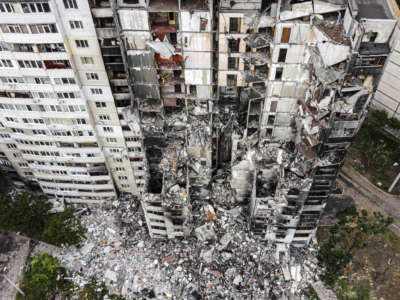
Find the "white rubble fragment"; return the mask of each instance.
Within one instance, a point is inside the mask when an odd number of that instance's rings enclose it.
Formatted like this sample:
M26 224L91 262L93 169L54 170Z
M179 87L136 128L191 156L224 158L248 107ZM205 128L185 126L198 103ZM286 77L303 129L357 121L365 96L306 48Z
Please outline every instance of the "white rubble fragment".
M80 251L83 256L86 255L91 252L94 246L94 244L93 243L89 243L85 245L84 245L81 249Z
M114 282L118 281L117 280L117 273L111 270L107 269L105 272L104 276L105 278Z
M241 284L243 280L241 276L242 275L237 275L234 279L233 284L235 285L239 285Z
M201 241L212 240L216 238L215 232L211 223L207 223L195 229L196 237Z

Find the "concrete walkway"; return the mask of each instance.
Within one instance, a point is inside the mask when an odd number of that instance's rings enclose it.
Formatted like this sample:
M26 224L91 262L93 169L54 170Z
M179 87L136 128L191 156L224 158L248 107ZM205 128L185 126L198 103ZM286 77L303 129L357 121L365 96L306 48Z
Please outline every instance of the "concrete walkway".
M353 198L358 206L369 211L378 211L387 216L390 216L394 218L394 223L390 226L393 232L400 236L400 196L395 196L387 193L381 190L374 185L350 166L345 165L340 172L338 179L338 183L343 190L343 194Z

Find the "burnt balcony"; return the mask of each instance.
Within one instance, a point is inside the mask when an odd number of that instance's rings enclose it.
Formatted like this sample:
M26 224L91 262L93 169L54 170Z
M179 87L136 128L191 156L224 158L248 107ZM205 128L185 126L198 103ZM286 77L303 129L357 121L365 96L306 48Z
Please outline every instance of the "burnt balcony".
M117 46L107 46L101 47L101 51L103 56L121 56L121 50L119 46L120 45L115 45Z
M43 62L45 66L46 69L71 69L71 65L69 61L67 60L44 60Z
M207 9L207 2L204 0L181 0L181 9L190 10L202 10Z
M94 24L96 29L97 28L115 28L115 25L113 17L103 17L99 18L93 18Z
M130 99L120 100L115 99L115 106L118 108L125 107L127 107L131 105L131 101ZM115 96L113 97L115 98Z
M110 2L105 0L89 0L89 4L90 8L109 8L110 6Z
M170 22L172 21L167 17L159 16L161 15L157 14L156 13L157 17L153 17L150 22L150 26L151 30L152 33L156 34L157 38L161 40L162 42L167 36L168 41L172 44L176 45L177 43L177 33L179 29L179 26L177 21Z
M101 176L108 175L108 171L106 167L103 165L104 166L99 165L101 166L96 166L88 167L88 169L87 169L90 176Z
M105 65L118 64L124 65L123 64L122 56L103 56L103 60Z
M139 110L146 112L160 112L162 108L162 103L161 99L147 99L139 102Z
M149 10L152 11L168 12L171 11L178 11L179 9L179 0L149 0Z
M12 92L0 91L0 97L13 98L32 98L32 96L30 92Z

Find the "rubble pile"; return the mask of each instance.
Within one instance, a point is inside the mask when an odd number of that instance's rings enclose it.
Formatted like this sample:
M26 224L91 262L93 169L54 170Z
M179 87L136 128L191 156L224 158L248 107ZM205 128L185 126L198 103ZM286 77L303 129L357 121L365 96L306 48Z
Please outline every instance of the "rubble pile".
M112 206L100 208L83 217L83 223L88 229L87 238L80 249L73 247L64 248L60 258L65 267L73 271L73 280L80 288L94 276L105 281L111 292L124 295L128 299L296 299L303 299L301 291L317 279L319 272L316 262L316 242L313 240L308 248L290 248L286 245L257 239L248 229L248 213L245 206L239 206L232 201L232 192L220 173L213 185L213 200L219 199L213 205L198 201L193 203L193 207L197 207L193 232L188 238L177 241L171 240L149 239L143 215L135 199L115 201Z

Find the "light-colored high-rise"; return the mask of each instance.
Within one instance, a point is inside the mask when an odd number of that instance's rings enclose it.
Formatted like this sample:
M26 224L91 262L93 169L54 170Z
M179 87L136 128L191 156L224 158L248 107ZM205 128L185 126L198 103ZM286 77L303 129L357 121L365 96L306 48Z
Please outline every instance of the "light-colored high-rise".
M138 194L133 165L129 160L127 140L134 137L126 132L120 120L120 100L127 100L130 105L130 92L115 94L110 85L88 1L67 0L45 2L27 1L1 2L1 30L0 34L1 46L0 58L1 64L0 76L1 80L0 114L2 129L2 142L0 146L8 161L24 180L37 182L45 193L51 196L64 198L66 201L87 203L115 199L117 195L116 187L120 192Z

